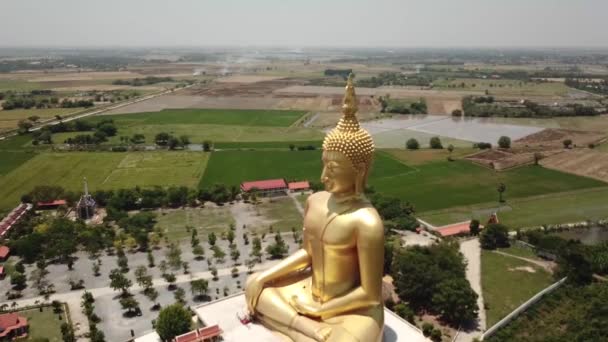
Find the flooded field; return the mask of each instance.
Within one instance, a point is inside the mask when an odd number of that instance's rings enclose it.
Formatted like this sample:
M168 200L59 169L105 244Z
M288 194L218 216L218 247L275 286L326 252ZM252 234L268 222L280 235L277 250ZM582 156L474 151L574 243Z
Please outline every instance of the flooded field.
M514 141L527 135L541 131L544 128L531 126L523 126L511 124L503 124L490 122L482 118L457 118L435 115L403 115L398 117L364 122L360 124L374 136L379 135L384 137L391 136L396 137L393 143L383 138L383 147L403 147L405 141L401 134L389 134L389 132L403 130L414 131L422 133L429 136L439 136L454 139L461 141L476 142L489 142L496 145L499 138L504 135L509 137Z
M606 241L608 241L608 228L596 227L585 229L575 229L561 232L554 234L566 239L580 240L583 244L590 245L596 245Z

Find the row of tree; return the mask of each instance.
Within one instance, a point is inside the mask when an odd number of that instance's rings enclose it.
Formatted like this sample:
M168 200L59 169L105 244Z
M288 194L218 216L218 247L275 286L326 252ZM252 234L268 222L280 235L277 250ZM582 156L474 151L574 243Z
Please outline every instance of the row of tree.
M579 104L569 104L557 107L552 107L538 104L532 101L527 100L520 106L508 106L495 104L493 97L478 97L468 96L463 98L462 102L462 106L465 116L480 117L490 117L494 116L507 117L547 117L570 116L592 116L600 114L592 107Z

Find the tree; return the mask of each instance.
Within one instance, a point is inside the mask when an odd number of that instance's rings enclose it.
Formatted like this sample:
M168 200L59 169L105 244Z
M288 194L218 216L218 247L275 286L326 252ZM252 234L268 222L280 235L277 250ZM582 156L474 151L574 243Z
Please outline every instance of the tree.
M396 304L393 311L400 317L406 320L411 323L415 324L414 313L414 312L407 304L403 303Z
M188 274L189 272L189 268L190 266L188 262L183 262L182 264L183 272L184 274Z
M127 296L129 297L124 297L120 299L120 303L123 310L127 310L127 314L131 314L136 310L139 308L139 304L137 300L132 296Z
M563 142L564 148L568 148L567 149L571 148L571 147L573 143L571 139L565 139Z
M499 193L499 203L504 203L503 194L506 190L506 185L504 183L500 183L497 188L497 192Z
M498 144L500 148L507 149L511 147L511 139L507 136L501 136L498 141Z
M218 276L218 271L216 267L210 267L209 269L213 277L212 279L215 281L217 281L219 279Z
M206 296L209 289L208 282L207 280L203 279L196 279L198 280L193 280L190 282L191 288L192 293L195 299L195 300L200 299Z
M274 243L267 246L266 251L269 255L270 255L271 259L280 259L284 257L288 252L288 248L280 234L278 231L275 235L275 241Z
M462 110L458 109L456 109L452 111L452 116L459 117L461 117L463 113L462 114Z
M210 142L212 141L205 140L203 143L203 151L208 152L211 150L212 143Z
M248 273L251 274L253 269L254 268L256 264L256 260L254 259L247 259L245 263L248 269Z
M170 136L167 145L171 151L177 148L182 146L180 143L179 139L175 138L177 137Z
M177 244L173 243L171 243L166 253L166 257L169 265L172 269L176 270L182 267L181 250Z
M179 287L175 290L174 295L174 297L176 301L183 304L184 302L185 304L185 292L183 288Z
M168 133L164 132L159 132L161 133L156 134L155 139L155 143L160 146L166 146L169 142L170 137L171 137Z
M213 249L214 254L213 256L216 260L219 263L223 263L226 255L224 251L218 246L213 246L212 251Z
M28 119L30 121L35 123L36 122L40 119L40 117L36 115L31 115L33 116L29 116Z
M432 137L430 140L429 144L432 149L443 149L443 147L439 137Z
M166 307L161 310L155 324L155 329L163 341L171 341L174 337L190 331L191 327L191 313L182 305L178 303Z
M121 290L123 296L127 296L129 293L129 289L132 285L132 281L124 276L124 274L118 269L113 269L110 273L109 277L111 281L110 286L113 290L118 291L116 290Z
M208 234L208 242L210 246L214 246L216 242L217 238L215 234L215 233L212 232Z
M152 253L152 251L148 250L147 255L148 267L150 267L151 268L155 266L155 261L154 257Z
M253 242L252 250L250 256L255 257L255 260L257 260L257 262L261 262L262 252L261 240L258 236L254 237Z
M534 165L539 165L539 162L543 157L542 153L538 152L535 152L533 156L534 156Z
M26 286L26 279L27 281L25 274L16 272L13 272L10 277L10 282L13 287L17 290L21 290L25 288Z
M152 276L148 275L146 266L141 265L136 268L135 273L136 281L140 287L144 288L144 290L150 288L152 285Z
M29 132L29 130L33 127L33 123L31 121L27 120L19 120L18 125L20 132L25 133Z
M476 236L479 234L480 228L480 224L479 220L475 219L472 219L469 226L470 230L470 234L474 236Z
M162 275L164 279L167 283L169 283L168 287L169 289L173 289L175 286L174 282L176 281L176 277L175 274L171 273L166 273Z
M204 248L200 245L197 245L192 249L192 253L195 255L195 259L198 260L203 260L204 258L205 252Z
M447 149L449 153L450 156L450 158L455 148L454 145L450 144Z
M488 224L480 235L480 242L482 248L492 250L498 248L509 247L508 232L508 228L501 224Z
M226 239L228 240L229 244L232 244L235 238L235 235L233 230L229 230L226 235Z
M462 324L474 320L477 316L478 311L477 300L477 294L471 288L467 280L463 278L458 278L443 281L438 285L433 295L432 300L433 310L439 313L445 321L456 324Z
M239 253L238 249L232 249L230 255L231 253L231 259L232 259L234 263L236 263L240 256L240 251Z
M154 288L149 288L148 290L144 292L144 295L153 303L154 307L157 307L159 305L156 303L156 299L160 296L159 295L158 291Z
M179 138L181 146L186 146L190 144L190 141L188 136L184 135L183 135Z
M413 138L411 138L407 140L406 144L406 148L409 150L415 150L419 149L419 144L417 140Z

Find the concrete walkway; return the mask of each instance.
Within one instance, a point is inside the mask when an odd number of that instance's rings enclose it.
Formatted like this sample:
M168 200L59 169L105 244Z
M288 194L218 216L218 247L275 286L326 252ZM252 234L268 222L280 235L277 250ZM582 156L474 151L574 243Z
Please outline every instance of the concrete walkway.
M460 247L460 251L464 256L467 262L466 277L470 284L473 290L477 293L478 297L477 302L479 310L477 322L471 327L462 328L455 341L460 342L469 342L481 336L486 328L486 316L481 285L481 249L479 240L477 238L461 242Z

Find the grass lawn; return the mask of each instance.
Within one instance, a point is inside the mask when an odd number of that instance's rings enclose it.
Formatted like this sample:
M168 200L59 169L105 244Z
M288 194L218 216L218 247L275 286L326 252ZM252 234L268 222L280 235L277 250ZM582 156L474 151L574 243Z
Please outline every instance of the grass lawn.
M139 186L143 187L157 185L163 186L180 185L196 187L203 173L207 163L208 153L192 152L143 152L123 153L101 152L71 152L69 153L41 153L10 172L0 177L0 209L12 208L18 201L21 195L31 190L38 185L58 185L72 191L81 191L83 177L87 177L90 190L128 188Z
M53 310L51 306L43 308L43 312L40 312L39 309L35 309L22 311L18 311L17 313L27 318L29 325L29 331L28 336L24 341L34 341L38 339L45 339L51 342L58 342L63 341L61 331L61 324L65 322L65 313L57 314L53 313ZM60 321L59 317L60 315L62 319Z
M498 212L500 221L512 229L550 224L574 222L590 219L595 220L608 217L608 187L604 187L535 196L524 198L510 199ZM493 202L468 206L450 208L442 210L425 212L420 214L422 219L434 225L442 225L476 218L485 221L490 213L496 210L497 204Z
M481 257L481 279L484 302L487 308L486 312L487 316L487 326L490 327L516 308L534 295L554 282L552 276L542 268L530 263L514 258L483 250ZM524 267L529 267L532 272L522 269Z
M37 115L43 120L47 119L52 118L56 115L60 115L63 116L72 113L77 112L82 110L84 108L51 108L49 109L30 109L0 110L0 131L13 129L17 128L18 122L19 120L26 119L31 116Z
M606 284L602 283L594 283L587 286L580 287L565 285L550 293L511 322L499 330L492 336L485 340L489 342L508 342L512 341L525 342L570 341L605 341L605 328L602 336L596 335L598 331L606 326L606 315L594 315L597 309L601 308L602 299L606 298L605 294Z
M269 226L259 227L253 227L253 230L260 233L263 232L267 232L270 226L272 226L274 232L280 231L281 232L290 232L294 228L301 233L302 222L303 218L301 213L297 209L291 197L281 197L268 200L264 200L256 206L256 210L264 217L272 222L267 225Z
M171 241L175 241L183 239L189 239L191 236L191 232L186 231L186 225L195 228L198 232L199 239L206 241L208 235L211 231L218 235L222 232L228 230L231 223L235 222L228 208L226 207L207 207L205 208L190 208L182 210L161 210L157 212L157 220L156 227L162 229L167 235Z
M322 170L321 151L224 151L212 153L209 165L201 182L202 187L210 186L216 183L223 183L227 185L238 185L244 181L278 178L284 178L288 180L303 180L318 181ZM392 177L404 173L415 172L415 170L391 158L382 152L376 155L371 178Z
M533 250L527 248L521 247L514 245L511 246L507 248L499 248L498 250L502 252L521 257L536 260L543 260L540 258L535 254Z
M0 150L0 176L8 173L22 164L26 162L32 158L37 155L33 152L24 152L8 151L4 151Z

